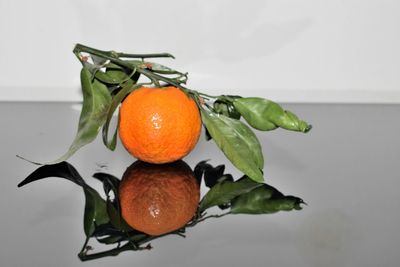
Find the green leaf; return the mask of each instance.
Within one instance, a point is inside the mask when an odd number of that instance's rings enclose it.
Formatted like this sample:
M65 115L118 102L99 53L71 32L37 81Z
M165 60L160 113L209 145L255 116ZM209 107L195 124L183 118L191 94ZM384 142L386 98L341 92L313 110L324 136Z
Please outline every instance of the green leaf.
M128 70L121 68L115 68L113 63L112 67L107 67L105 71L99 70L95 73L95 78L106 84L111 85L119 85L123 83L129 81L133 81L135 84L139 78L140 74L140 73L135 70L128 72Z
M264 180L262 170L264 163L260 144L257 138L250 128L240 121L235 119L230 118L220 114L216 114L206 110L201 110L202 120L212 138L227 157L233 164L235 166L245 174L255 181L260 182Z
M110 69L106 69L106 74L113 79L115 84L118 84L128 80L130 77L130 75L124 71L122 70Z
M304 121L299 119L295 114L289 111L285 111L281 106L274 102L266 99L255 97L251 97L247 98L238 98L234 100L233 104L236 109L252 127L259 130L266 131L273 130L279 127L289 130L302 132L306 133L311 129L311 125Z
M241 195L236 198L232 201L231 209L231 213L236 214L268 214L275 213L281 211L286 211L297 210L301 209L301 204L304 204L303 200L297 197L291 196L285 196L274 188L265 184L247 193Z
M90 79L91 81L95 76L96 72L98 72L101 68L101 66L93 64L90 63L86 61L87 62L83 62L83 64L84 68L88 70L90 73L91 74Z
M130 93L134 90L142 86L141 84L136 84L135 86L131 80L124 84L121 90L116 94L112 100L108 111L106 116L106 120L103 127L102 132L103 143L104 143L106 147L113 151L115 150L117 142L117 138L118 124L115 129L113 136L111 140L108 139L109 126L114 113L117 108L124 98Z
M102 83L111 84L119 84L125 80L128 76L122 71L115 71L117 74L122 73L125 75L121 78L119 75L116 77L115 73L108 72L104 72L100 70L98 70L95 74L95 78L102 82Z
M46 164L55 164L67 159L83 146L93 141L96 137L100 129L106 121L107 115L111 101L111 96L106 86L95 79L92 82L90 71L85 67L83 67L81 73L81 78L83 98L83 105L78 126L78 131L74 140L67 153L58 159Z
M232 104L228 104L228 111L229 117L236 119L238 119L239 120L241 116L241 115Z
M218 113L234 119L240 119L241 115L235 108L232 104L223 102L220 100L216 100L213 104L213 106L214 110Z
M208 141L212 139L212 138L209 133L207 129L207 128L204 127L205 131L205 137L206 141Z
M111 62L110 62L105 65L103 66L108 70L123 70L124 68L118 65Z
M96 62L93 63L95 64L92 64L86 61L87 62L83 62L83 64L84 68L88 70L90 72L91 76L90 75L90 80L92 80L95 78L104 83L110 83L110 82L112 78L107 75L100 69L104 68L100 65L96 64ZM100 57L99 59L101 59Z
M100 67L104 65L105 65L108 60L103 58L104 57L101 57L94 55L91 54L90 57L92 58L94 65L100 66Z
M231 201L231 200L240 195L248 192L257 187L262 186L262 184L254 181L246 176L235 182L227 180L218 183L211 188L203 198L201 201L199 209L201 212L211 207L224 204Z

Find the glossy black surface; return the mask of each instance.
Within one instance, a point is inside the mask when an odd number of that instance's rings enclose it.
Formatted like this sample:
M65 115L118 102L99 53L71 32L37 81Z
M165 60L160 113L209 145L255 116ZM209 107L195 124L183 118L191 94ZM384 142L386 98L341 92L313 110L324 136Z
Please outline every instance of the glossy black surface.
M205 222L188 231L186 239L174 236L152 242L154 249L150 251L126 252L118 256L85 263L86 266L285 266L396 266L400 259L399 205L400 201L399 186L400 140L399 105L358 105L288 104L283 106L295 112L313 125L313 130L307 134L289 132L279 129L272 132L256 132L263 146L265 161L265 180L286 194L292 194L303 198L308 204L303 210L262 216L246 215L234 215ZM79 105L67 103L0 103L1 140L0 219L0 266L78 266L83 265L76 256L84 240L82 216L84 199L80 187L60 179L44 180L17 190L17 184L37 167L18 158L16 154L38 161L48 161L56 158L65 152L74 136L79 116ZM119 177L134 160L119 144L115 152L108 151L99 139L81 150L69 160L89 183L100 190L100 184L90 177L95 171L105 171ZM206 142L203 135L196 149L184 160L193 168L199 160L209 159L213 165L226 164L227 170L236 177L240 175L212 142ZM96 244L95 249L103 249Z

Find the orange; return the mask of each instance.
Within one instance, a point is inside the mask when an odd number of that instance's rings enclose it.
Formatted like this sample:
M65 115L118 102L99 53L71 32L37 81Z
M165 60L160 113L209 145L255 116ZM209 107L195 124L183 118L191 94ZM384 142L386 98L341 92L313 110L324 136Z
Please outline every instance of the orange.
M150 235L161 235L179 229L192 219L197 209L200 195L200 191L198 183L192 171L188 165L182 161L178 161L166 164L152 164L139 161L135 161L125 172L121 181L119 191L119 196L122 218L133 228Z
M197 106L194 100L186 95L183 91L175 87L170 87L154 88L142 87L130 93L122 103L120 110L119 129L119 135L122 143L129 153L140 160L152 163L164 163L176 161L184 157L194 148L198 141L201 130L201 117Z

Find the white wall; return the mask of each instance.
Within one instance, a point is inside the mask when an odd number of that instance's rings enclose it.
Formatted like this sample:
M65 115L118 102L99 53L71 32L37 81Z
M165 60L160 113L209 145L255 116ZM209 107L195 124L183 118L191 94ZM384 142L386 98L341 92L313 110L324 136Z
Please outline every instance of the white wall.
M128 52L171 52L178 58L174 61L163 62L189 73L189 87L213 93L237 93L243 95L261 95L281 101L400 102L400 0L338 0L327 1L313 0L237 1L218 0L210 1L193 0L153 1L57 0L38 0L32 1L0 0L0 100L34 100L79 101L81 97L79 90L79 64L71 52L74 44L79 42L105 50L110 49Z

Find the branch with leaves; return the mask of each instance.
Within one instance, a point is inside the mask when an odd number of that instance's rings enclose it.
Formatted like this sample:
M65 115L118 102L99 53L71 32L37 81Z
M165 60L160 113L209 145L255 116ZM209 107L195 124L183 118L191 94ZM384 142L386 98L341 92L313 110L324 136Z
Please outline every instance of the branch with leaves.
M168 67L147 60L149 59L166 57L175 58L170 54L166 53L154 54L130 54L111 51L104 51L77 44L73 51L77 58L82 63L81 82L83 97L83 105L79 121L77 134L68 151L60 158L45 164L55 164L66 160L83 146L93 141L101 129L104 145L111 150L116 150L118 126L113 131L112 137L110 138L110 123L117 108L127 95L144 85L160 87L170 85L174 86L182 90L195 101L200 111L207 138L213 140L235 167L256 182L262 182L264 162L261 145L251 128L263 131L269 131L279 128L306 133L311 129L311 125L300 119L293 113L284 109L276 103L266 99L255 97L245 97L228 95L212 96L186 87L188 74L174 70ZM139 82L140 77L146 77L149 82ZM248 123L242 122L241 117Z

